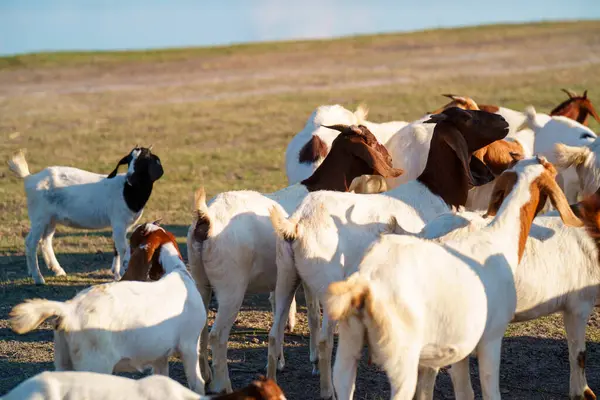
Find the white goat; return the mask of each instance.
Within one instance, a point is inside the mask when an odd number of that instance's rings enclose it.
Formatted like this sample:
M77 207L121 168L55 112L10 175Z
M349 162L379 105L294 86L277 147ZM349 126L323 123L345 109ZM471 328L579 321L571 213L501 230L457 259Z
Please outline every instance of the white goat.
M563 194L554 180L557 171L542 158L522 160L498 179L488 214L497 216L487 226L464 238L446 241L442 244L409 236L384 235L368 250L360 264L358 272L349 277L347 281L334 283L329 288L325 305L330 317L340 321L338 350L334 370L334 383L338 399L351 399L353 392L357 365L366 335L373 359L385 369L391 384L393 399L412 399L417 386L418 365L437 368L464 360L476 349L478 355L482 389L484 399L500 399L499 374L501 342L506 328L513 316L517 301L514 283L517 268L540 197L549 196L566 224L582 227L582 222L573 214Z
M35 174L31 175L22 150L8 161L9 167L19 178L23 177L31 228L25 240L27 265L29 272L36 284L45 284L44 279L39 269L37 254L37 249L40 242L45 263L57 276L66 275L53 252L52 240L57 224L84 229L100 229L112 226L115 249L112 270L117 281L121 276L121 260L127 248L126 232L141 217L144 207L152 192L153 183L164 174L159 158L151 152L151 148L141 148L136 146L129 154L121 159L111 174L107 176L69 167L49 167ZM128 170L126 174L117 175L118 166L128 164Z
M418 179L383 194L363 195L322 191L308 195L289 220L285 220L285 214L275 207L270 215L277 235L277 265L276 310L274 321L269 337L269 352L267 376L274 379L276 372L276 364L283 339L285 318L295 291L300 281L322 300L329 283L340 280L356 270L358 262L371 242L377 239L382 229L393 215L412 231L420 230L426 222L441 213L449 211L451 206L465 205L469 185L487 183L494 176L476 157L471 157L471 153L506 135L507 125L501 116L479 111L464 111L458 108L449 108L441 114L432 116L431 122L437 122L432 140L426 168ZM334 395L331 380L331 356L334 324L330 322L325 309L319 340L319 368L321 375L321 397L328 398Z
M64 400L68 399L95 400L192 400L209 399L188 389L166 376L155 375L136 380L123 377L89 372L76 372L68 371L52 372L46 371L26 380L0 399L5 400Z
M110 374L115 371L130 371L141 370L148 365L152 365L156 373L168 376L168 357L176 350L181 356L186 376L191 390L204 394L204 383L198 363L200 334L206 323L206 311L193 279L182 260L178 249L170 236L160 227L146 223L147 241L141 245L148 251L147 259L151 259L154 252L160 249L159 262L167 274L156 282L119 282L97 285L84 290L66 303L39 299L29 300L14 307L10 315L12 329L18 333L26 333L34 329L49 317L56 317L54 328L55 366L57 371L70 370L96 372Z
M310 177L317 168L323 161L331 148L333 141L339 133L325 127L333 125L364 125L372 132L381 144L385 145L391 136L408 123L403 121L393 121L385 123L377 123L366 121L368 110L366 106L362 104L357 107L356 111L352 112L340 105L323 105L316 108L309 117L303 129L291 139L286 150L285 161L288 183L292 185Z
M582 146L592 143L597 137L595 133L587 127L569 118L562 116L555 116L551 117L543 114L537 114L533 107L529 106L525 112L529 128L534 131L535 136L534 153L547 157L550 162L555 163L556 159L554 152L554 147L557 143L561 143L571 146ZM564 191L567 198L571 203L576 202L579 191L579 184L576 172L571 168L563 170L559 169L559 174L557 179L559 184Z
M207 341L207 327L203 332L203 343L210 342L213 356L213 378L210 385L212 391L232 390L227 365L227 345L229 334L246 293L264 293L275 289L277 273L275 245L276 237L269 219L269 209L275 206L284 216L293 211L311 191L327 189L341 191L346 191L352 179L363 174L380 174L386 176L398 175L402 171L391 168L392 161L385 149L364 126L331 126L340 133L333 142L331 151L310 178L274 193L264 194L252 191L236 191L219 194L207 206L203 189L197 193L195 204L195 216L188 233L188 256L192 272L206 305L210 302L212 286L215 290L219 308ZM309 289L305 287L307 307L312 310L309 321L314 333L318 330L319 303L311 301L315 296L310 296ZM316 335L311 335L311 361L316 362ZM208 351L205 343L201 350L202 365L208 365ZM283 369L284 361L282 351L277 366ZM276 306L275 297L271 296L273 311ZM291 309L288 303L286 317Z

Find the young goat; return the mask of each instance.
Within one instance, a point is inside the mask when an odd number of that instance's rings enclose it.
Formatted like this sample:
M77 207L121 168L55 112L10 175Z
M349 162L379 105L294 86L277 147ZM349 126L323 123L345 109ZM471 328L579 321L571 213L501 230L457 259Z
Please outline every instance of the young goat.
M97 372L110 374L114 371L134 371L152 365L156 373L168 376L168 357L176 350L181 356L188 384L193 391L204 394L204 384L198 363L200 334L206 323L206 310L193 280L181 258L177 245L164 229L152 224L146 224L142 227L145 240L140 244L146 260L151 260L155 253L159 250L159 262L166 275L156 282L119 282L97 285L82 291L72 299L64 303L39 299L29 300L14 307L11 313L11 326L14 331L21 334L33 330L49 317L56 317L54 326L55 366L58 371L68 370Z
M23 382L10 392L0 399L5 400L52 400L75 399L98 400L240 400L286 400L283 392L274 381L261 377L247 386L233 393L224 395L203 396L191 391L168 377L157 375L146 377L139 380L91 372L43 372Z
M417 385L418 366L437 368L464 360L476 349L478 355L483 399L500 399L499 372L501 342L507 326L514 314L517 300L514 284L517 267L523 254L529 230L540 200L548 195L566 225L582 226L581 221L574 215L554 179L557 171L543 158L522 160L498 178L488 211L495 218L485 227L463 238L445 241L441 244L409 236L384 235L366 252L357 272L344 281L331 284L327 293L326 308L331 318L340 320L338 349L334 370L334 384L339 399L351 399L353 391L357 364L366 337L374 361L383 366L391 382L393 399L412 399Z
M276 237L268 217L270 208L275 207L284 215L293 211L310 192L322 190L346 191L353 178L365 174L380 174L384 176L397 176L403 171L392 168L392 161L386 150L365 126L341 126L328 127L341 132L334 141L330 152L311 177L277 192L269 194L247 191L226 192L218 195L207 206L203 189L197 193L194 213L195 217L188 232L188 255L191 269L205 304L209 304L212 287L215 291L219 307L208 341L212 350L214 375L210 385L212 391L232 391L227 365L227 344L229 334L246 293L263 293L275 290L277 272L275 247ZM208 368L208 357L205 338L207 334L207 328L203 333L201 356L203 368ZM316 342L311 340L311 360L316 360ZM308 307L316 310L312 315L318 312L319 304L309 302ZM279 363L279 369L284 365L283 352ZM313 329L317 329L318 321L310 320L311 324L316 323ZM304 292L309 301L313 298Z
M274 379L276 372L276 363L283 340L285 319L300 279L312 294L323 300L327 286L333 282L342 280L356 270L357 264L370 244L378 238L382 229L393 216L411 231L418 231L435 216L466 203L469 186L485 184L493 178L492 172L478 159L471 156L473 152L495 141L503 138L507 131L507 125L503 118L497 115L480 111L449 108L441 114L433 115L429 122L436 123L425 169L418 179L381 194L362 195L321 191L308 195L289 220L275 207L271 212L271 218L277 237L277 264L276 307L274 322L269 335L269 354L267 376ZM321 375L321 397L328 398L334 394L331 379L331 354L333 346L333 325L324 309L322 326L319 335L319 368ZM313 310L309 309L309 319L315 318L318 323L319 316L310 316Z
M102 175L70 167L49 167L31 176L23 152L16 153L8 163L10 168L16 175L24 180L31 229L25 240L28 271L37 285L45 283L38 266L37 249L40 242L45 263L57 276L66 275L53 252L52 240L57 224L84 229L99 229L112 227L116 252L113 259L112 270L117 281L121 276L121 260L127 248L126 232L141 217L143 209L151 194L154 182L164 174L159 158L151 153L151 149L136 146L127 156L123 157L108 177ZM116 175L119 165L128 165L128 172L123 175Z
M332 143L339 133L325 127L333 125L364 125L372 132L381 144L385 145L389 138L408 122L396 121L384 123L375 123L366 121L368 110L365 105L360 104L354 113L339 105L324 105L317 107L309 117L302 131L295 135L290 142L286 150L286 174L288 178L288 183L292 185L310 177L323 161L332 147Z

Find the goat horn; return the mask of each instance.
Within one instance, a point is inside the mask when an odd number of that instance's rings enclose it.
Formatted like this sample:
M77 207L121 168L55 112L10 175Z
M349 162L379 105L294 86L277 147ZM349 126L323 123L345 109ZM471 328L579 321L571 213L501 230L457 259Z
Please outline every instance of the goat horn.
M565 88L561 89L564 92L570 97L568 98L572 98L577 97L577 94L569 89L563 89Z
M153 221L152 224L156 225L160 225L159 224L162 220L164 218L160 217L162 218L159 218Z
M349 127L348 125L341 124L338 124L334 125L329 125L331 126L324 125L320 125L326 128L336 130L340 132L342 132L346 131Z
M151 144L148 148L148 150L152 150L153 146L153 144Z

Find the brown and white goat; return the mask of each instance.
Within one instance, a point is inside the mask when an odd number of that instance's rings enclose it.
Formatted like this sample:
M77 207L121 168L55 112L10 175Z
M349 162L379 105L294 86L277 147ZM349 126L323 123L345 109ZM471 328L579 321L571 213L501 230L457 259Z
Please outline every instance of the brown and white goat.
M168 357L175 352L180 353L189 387L197 393L204 394L204 383L198 363L200 334L206 323L206 309L193 279L182 260L176 244L163 228L153 224L145 224L136 230L142 229L144 239L133 252L150 261L159 250L158 262L166 274L156 282L118 282L96 285L84 290L68 301L62 302L37 299L29 300L14 307L10 314L12 330L22 335L36 328L47 318L56 317L54 330L55 368L59 371L70 370L96 372L110 374L114 371L129 371L142 370L151 364L155 373L168 376Z

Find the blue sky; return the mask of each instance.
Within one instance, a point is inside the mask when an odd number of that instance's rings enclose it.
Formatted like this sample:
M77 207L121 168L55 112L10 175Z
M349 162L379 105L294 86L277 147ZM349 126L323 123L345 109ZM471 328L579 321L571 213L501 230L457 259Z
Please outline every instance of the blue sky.
M323 38L365 33L419 30L428 28L472 25L499 22L514 22L565 19L600 19L600 0L503 0L494 2L467 0L427 0L413 1L395 0L223 0L219 1L189 0L0 0L0 55L41 51L127 49L220 45L234 43L305 38Z

